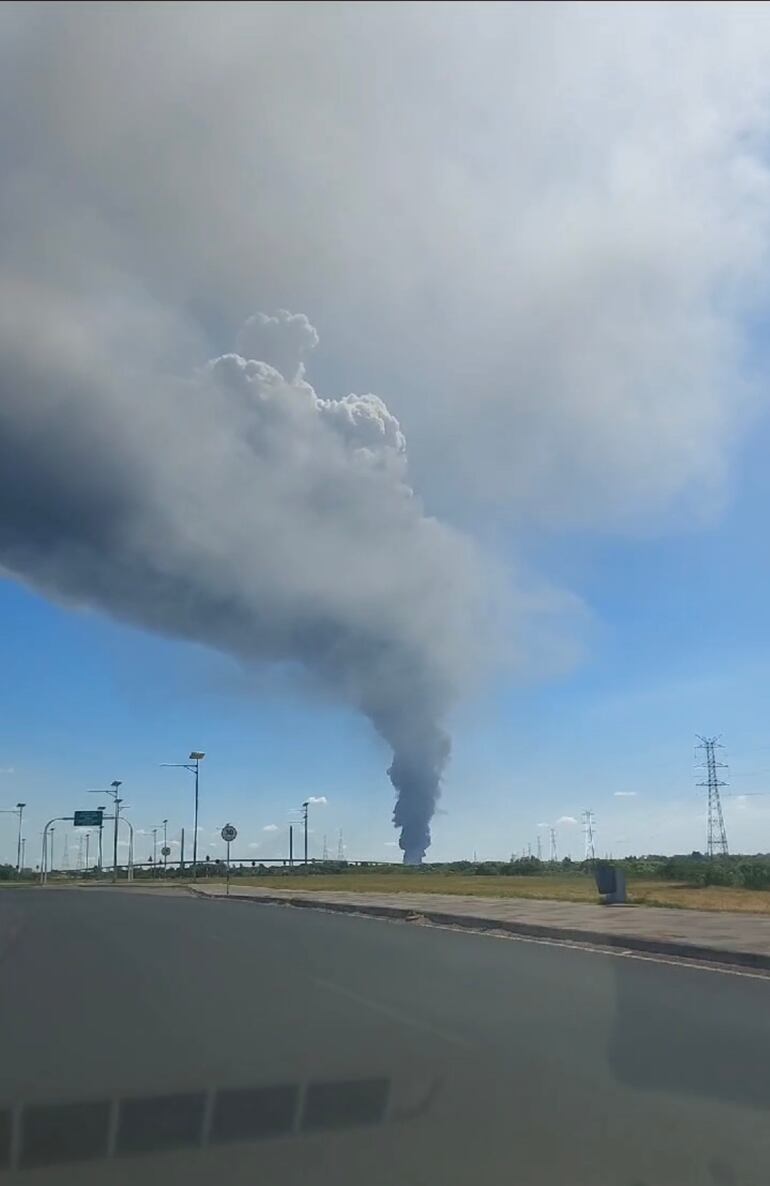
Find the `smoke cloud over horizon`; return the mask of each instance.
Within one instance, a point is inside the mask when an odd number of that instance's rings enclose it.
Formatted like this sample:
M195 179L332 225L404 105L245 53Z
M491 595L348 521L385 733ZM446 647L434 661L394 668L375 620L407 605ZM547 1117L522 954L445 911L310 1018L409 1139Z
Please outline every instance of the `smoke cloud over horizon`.
M369 719L390 747L396 818L407 860L420 860L448 758L452 709L491 659L540 678L569 667L581 650L582 604L550 585L573 584L607 613L589 571L607 542L716 525L730 502L739 451L770 408L763 368L770 234L770 9L761 5L324 4L228 3L187 5L4 3L0 15L0 566L48 595L166 635L196 640L249 664L295 664Z
M300 663L343 700L363 712L394 751L389 774L397 795L394 818L406 862L420 862L430 842L430 825L450 747L442 724L470 669L467 641L479 587L479 562L467 540L425 515L407 483L406 446L399 424L379 398L370 394L321 399L304 379L303 356L319 339L305 316L283 312L250 318L237 338L243 354L220 355L189 378L105 372L97 351L71 327L57 350L41 331L31 352L17 324L2 323L0 338L0 564L47 594L95 607L130 623L217 647L247 662L269 660ZM284 368L284 374L255 354L263 354Z

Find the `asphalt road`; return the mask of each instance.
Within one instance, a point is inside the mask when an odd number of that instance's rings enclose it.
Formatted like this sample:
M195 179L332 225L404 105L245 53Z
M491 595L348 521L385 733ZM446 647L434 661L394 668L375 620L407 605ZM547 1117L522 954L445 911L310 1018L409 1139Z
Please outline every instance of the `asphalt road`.
M152 1184L189 1183L462 1186L490 1183L651 1186L767 1184L770 1175L770 981L564 947L250 903L199 900L180 893L53 889L0 891L0 1168L0 1183Z

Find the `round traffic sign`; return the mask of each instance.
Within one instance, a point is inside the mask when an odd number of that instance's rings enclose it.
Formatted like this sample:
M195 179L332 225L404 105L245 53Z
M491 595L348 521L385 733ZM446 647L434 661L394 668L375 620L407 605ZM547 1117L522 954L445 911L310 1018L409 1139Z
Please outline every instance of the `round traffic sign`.
M171 853L171 849L168 845L161 847L161 853L164 857L168 857Z
M237 829L231 824L226 824L221 831L221 836L223 840L229 843L236 839L237 835Z

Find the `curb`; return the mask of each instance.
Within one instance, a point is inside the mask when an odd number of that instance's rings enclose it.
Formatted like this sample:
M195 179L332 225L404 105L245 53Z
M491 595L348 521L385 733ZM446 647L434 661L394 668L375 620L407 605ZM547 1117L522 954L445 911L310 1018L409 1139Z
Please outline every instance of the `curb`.
M486 930L503 931L524 937L559 940L585 945L616 948L717 964L748 967L770 971L770 954L738 950L730 951L684 942L651 939L630 935L623 935L507 920L497 920L482 916L459 915L438 911L423 910L416 912L413 908L360 903L335 902L292 897L230 895L211 894L206 891L188 887L192 895L210 900L223 900L254 904L280 905L405 921L413 920L418 913L419 918L438 925L481 931Z

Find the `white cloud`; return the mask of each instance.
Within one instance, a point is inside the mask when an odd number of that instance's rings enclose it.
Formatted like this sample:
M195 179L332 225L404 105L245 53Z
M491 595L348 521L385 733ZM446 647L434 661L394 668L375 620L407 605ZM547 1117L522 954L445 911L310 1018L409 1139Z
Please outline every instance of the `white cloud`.
M556 825L571 826L578 824L576 818L568 815L563 815L556 820Z
M263 832L277 832L279 829L277 825L273 824L268 824L263 827Z
M391 847L395 848L398 847L398 843L395 841L386 841L388 842L384 842L384 846L387 847Z
M260 846L259 842L251 842L247 845L249 849L258 849Z
M539 828L548 828L550 825L546 822L541 822L536 825L538 829Z
M637 791L614 791L614 797L621 798L630 798L637 797Z
M327 805L328 801L327 797L322 795L323 796L310 796L307 801L310 805Z

